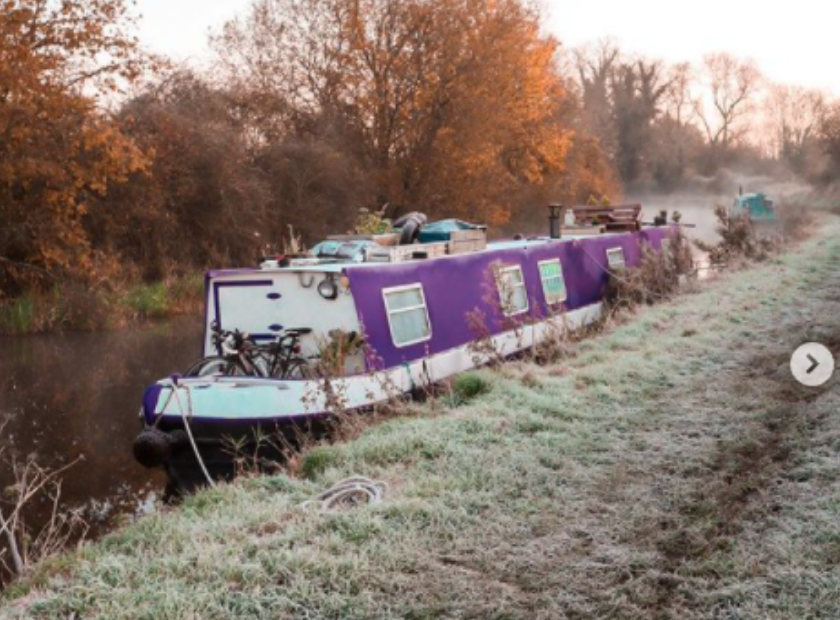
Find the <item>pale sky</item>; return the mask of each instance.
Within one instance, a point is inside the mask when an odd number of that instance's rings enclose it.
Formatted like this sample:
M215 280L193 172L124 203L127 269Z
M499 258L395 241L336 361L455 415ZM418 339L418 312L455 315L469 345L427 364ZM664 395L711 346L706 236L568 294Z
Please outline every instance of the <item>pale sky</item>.
M542 0L547 19L546 29L557 36L564 45L572 46L606 37L614 37L625 51L675 62L684 60L696 62L707 52L724 51L756 60L762 70L771 80L825 89L840 96L840 0L698 0L694 2L675 0ZM200 61L208 57L207 33L219 29L226 20L245 11L252 0L137 0L137 7L143 17L140 23L140 38L149 49L182 60Z

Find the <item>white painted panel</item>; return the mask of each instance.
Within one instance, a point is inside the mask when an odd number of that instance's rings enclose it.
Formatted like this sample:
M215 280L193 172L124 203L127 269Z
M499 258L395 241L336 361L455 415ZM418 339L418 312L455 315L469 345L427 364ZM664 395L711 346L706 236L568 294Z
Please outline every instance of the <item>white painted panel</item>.
M220 324L222 329L229 330L237 329L253 334L272 334L271 325L283 325L282 306L284 299L275 280L269 279L251 281L214 282L215 296L218 300L221 317ZM271 300L268 295L282 295L278 300Z
M318 343L324 341L331 330L339 329L346 332L361 331L355 306L351 293L340 286L337 299L326 299L317 291L317 284L325 274L272 273L256 272L252 274L235 274L213 278L209 289L207 315L208 326L216 318L216 291L218 291L218 305L223 329L231 330L236 329L253 334L272 334L270 327L279 325L285 328L309 328L313 330L312 334L302 337L303 355L314 355L318 349ZM205 344L205 354L214 355L208 328ZM269 299L269 294L280 294L279 299ZM260 282L270 282L270 285L248 285Z

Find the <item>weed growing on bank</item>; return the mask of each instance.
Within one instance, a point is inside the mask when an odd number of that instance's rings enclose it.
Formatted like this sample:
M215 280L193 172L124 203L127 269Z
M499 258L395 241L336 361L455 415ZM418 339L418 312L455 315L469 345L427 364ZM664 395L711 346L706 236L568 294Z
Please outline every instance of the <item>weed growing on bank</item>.
M670 299L679 291L682 281L688 277L696 277L690 244L682 232L678 230L673 237L669 238L664 245L661 252L656 252L646 245L642 249L642 255L640 263L637 267L628 269L618 269L611 271L605 298L605 315L611 315L617 310L628 310L640 305L650 305Z
M71 282L59 284L44 292L30 292L10 300L0 301L0 335L16 335L65 330L93 330L117 327L133 322L185 314L199 314L203 306L203 276L174 276L160 282L148 284L128 284L106 290L99 290Z

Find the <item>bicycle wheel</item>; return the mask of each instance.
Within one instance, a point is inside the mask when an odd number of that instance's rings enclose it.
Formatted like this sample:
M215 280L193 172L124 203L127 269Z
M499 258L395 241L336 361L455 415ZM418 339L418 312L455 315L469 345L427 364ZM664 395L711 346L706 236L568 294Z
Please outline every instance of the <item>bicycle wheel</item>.
M215 375L230 376L244 376L247 374L238 362L230 359L224 356L209 356L195 363L184 375L188 377L198 377Z
M292 358L281 368L279 376L282 379L307 379L312 378L313 373L311 368L305 359L301 358Z
M248 360L254 371L250 373L247 373L254 376L265 377L270 377L271 373L272 361L268 354L264 349L260 348L261 349L255 349L248 352Z

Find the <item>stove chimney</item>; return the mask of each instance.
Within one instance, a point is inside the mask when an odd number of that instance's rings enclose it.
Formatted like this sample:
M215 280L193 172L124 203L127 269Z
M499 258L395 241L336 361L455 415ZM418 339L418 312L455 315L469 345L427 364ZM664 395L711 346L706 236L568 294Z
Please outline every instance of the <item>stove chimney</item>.
M559 204L551 204L548 206L549 212L549 235L551 239L559 239L561 236L561 217L565 208Z

